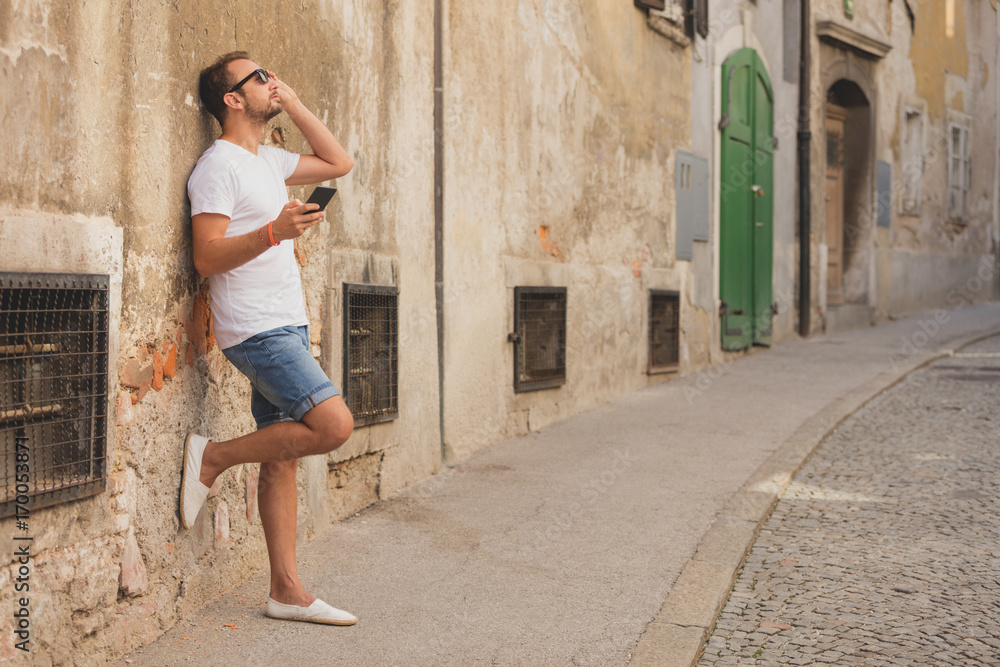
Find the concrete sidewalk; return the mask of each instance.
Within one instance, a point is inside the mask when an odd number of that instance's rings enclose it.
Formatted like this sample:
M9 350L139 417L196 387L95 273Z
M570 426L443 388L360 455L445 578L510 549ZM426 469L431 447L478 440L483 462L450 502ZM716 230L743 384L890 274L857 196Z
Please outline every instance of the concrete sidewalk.
M156 642L127 656L133 666L171 663L269 665L286 658L303 665L690 665L697 655L762 520L793 473L829 431L852 412L914 368L969 341L1000 330L1000 306L990 304L898 321L877 328L787 343L693 375L632 394L529 435L490 446L456 466L338 524L300 548L300 575L311 592L361 618L356 626L344 628L275 621L262 616L268 576L262 572L168 631Z

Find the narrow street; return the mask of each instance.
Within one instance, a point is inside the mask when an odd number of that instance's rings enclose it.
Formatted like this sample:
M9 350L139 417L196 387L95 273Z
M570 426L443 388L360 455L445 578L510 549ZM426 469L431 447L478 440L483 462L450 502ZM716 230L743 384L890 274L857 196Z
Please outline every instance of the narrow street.
M333 526L299 548L302 577L319 595L356 613L361 620L347 629L276 621L263 616L267 572L254 574L117 665L200 664L269 665L290 654L302 665L685 665L695 662L758 526L765 525L744 572L773 578L740 585L711 642L704 664L759 664L874 663L874 657L926 650L936 664L969 664L962 651L976 652L985 661L997 653L996 514L996 462L993 409L999 394L1000 357L966 354L1000 354L1000 337L972 345L1000 332L1000 307L988 305L949 311L931 337L931 314L833 336L789 342L613 401L534 433L491 446L451 468ZM840 423L782 500L770 522L763 522L769 508L809 454ZM934 358L932 369L909 372ZM791 538L812 540L799 549Z
M699 663L704 666L755 665L1000 665L1000 448L998 442L1000 391L1000 336L970 345L915 372L846 420L819 448L787 488L755 542Z

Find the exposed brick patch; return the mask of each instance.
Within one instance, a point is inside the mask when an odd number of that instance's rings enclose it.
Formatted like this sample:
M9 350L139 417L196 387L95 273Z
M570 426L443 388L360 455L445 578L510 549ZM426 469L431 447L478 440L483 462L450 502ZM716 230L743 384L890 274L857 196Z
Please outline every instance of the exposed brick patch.
M300 266L306 266L307 262L307 258L305 252L299 244L295 242L294 247L294 253L297 260Z
M117 399L116 408L116 421L119 426L123 426L134 420L135 414L132 408L133 404L133 399L136 398L132 392L120 392Z
M223 544L229 541L230 535L230 522L227 503L220 500L216 507L215 514L214 527L215 547L218 548Z
M224 358L220 351L207 356L208 368L208 372L209 380L214 383L218 383L222 373Z
M109 495L114 496L120 494L126 489L127 483L127 477L125 471L113 472L109 479L110 483Z
M170 344L169 341L164 341L164 346L166 349L169 344L169 349L165 352L166 358L163 364L163 376L172 379L176 376L177 368L177 352L178 348L176 344Z
M120 381L122 385L134 389L138 389L141 383L140 374L140 363L138 359L132 358L126 364L121 375Z
M127 536L121 562L120 585L121 590L128 596L140 595L148 586L148 579L145 565L134 534L130 532Z
M198 516L189 534L191 551L195 558L199 559L205 555L211 547L214 539L214 527L211 520L212 514L203 507Z
M538 233L539 233L540 246L543 252L557 259L561 262L565 261L561 252L551 240L549 227L543 225L539 227Z
M151 379L143 382L139 388L137 396L137 402L142 400L151 387L152 381Z
M163 379L163 371L164 361L162 356L159 351L155 351L153 356L154 362L153 366L154 372L151 385L154 390L159 391L162 389L164 384Z
M151 643L160 633L160 625L156 620L158 608L154 602L143 602L134 604L125 603L118 606L110 633L114 642L124 646L133 646Z
M204 283L195 298L190 318L183 324L188 338L194 346L194 353L200 356L205 355L215 345L214 328L213 330L211 311L209 303L209 293L207 283Z

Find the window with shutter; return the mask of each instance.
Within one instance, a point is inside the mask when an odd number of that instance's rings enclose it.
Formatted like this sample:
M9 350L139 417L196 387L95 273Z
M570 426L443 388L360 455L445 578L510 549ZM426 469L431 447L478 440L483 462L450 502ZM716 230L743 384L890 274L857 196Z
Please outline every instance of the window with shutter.
M968 198L971 175L971 163L969 145L969 127L952 122L949 127L948 194L948 214L951 221L964 223L968 215Z
M903 213L911 215L919 215L921 210L923 163L924 158L923 137L923 114L921 110L913 107L907 107L904 112L905 121L902 154L901 176L902 182L902 190L901 205Z
M696 33L703 38L707 38L709 31L708 8L708 0L687 0L687 6L686 11L687 19L686 23L688 35L693 38Z

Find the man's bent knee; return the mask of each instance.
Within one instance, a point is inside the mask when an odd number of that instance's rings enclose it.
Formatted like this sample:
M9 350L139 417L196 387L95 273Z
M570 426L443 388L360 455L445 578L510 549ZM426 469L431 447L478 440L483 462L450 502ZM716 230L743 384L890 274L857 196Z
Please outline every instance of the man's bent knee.
M326 441L329 448L327 451L332 451L343 445L349 438L353 432L354 424L353 417L348 408L344 405L342 410L338 411L338 415L336 420L329 424L326 434Z
M338 448L346 442L352 433L354 425L353 417L343 400L340 396L335 396L317 405L304 416L303 421L318 437L318 446L322 453L327 453Z

